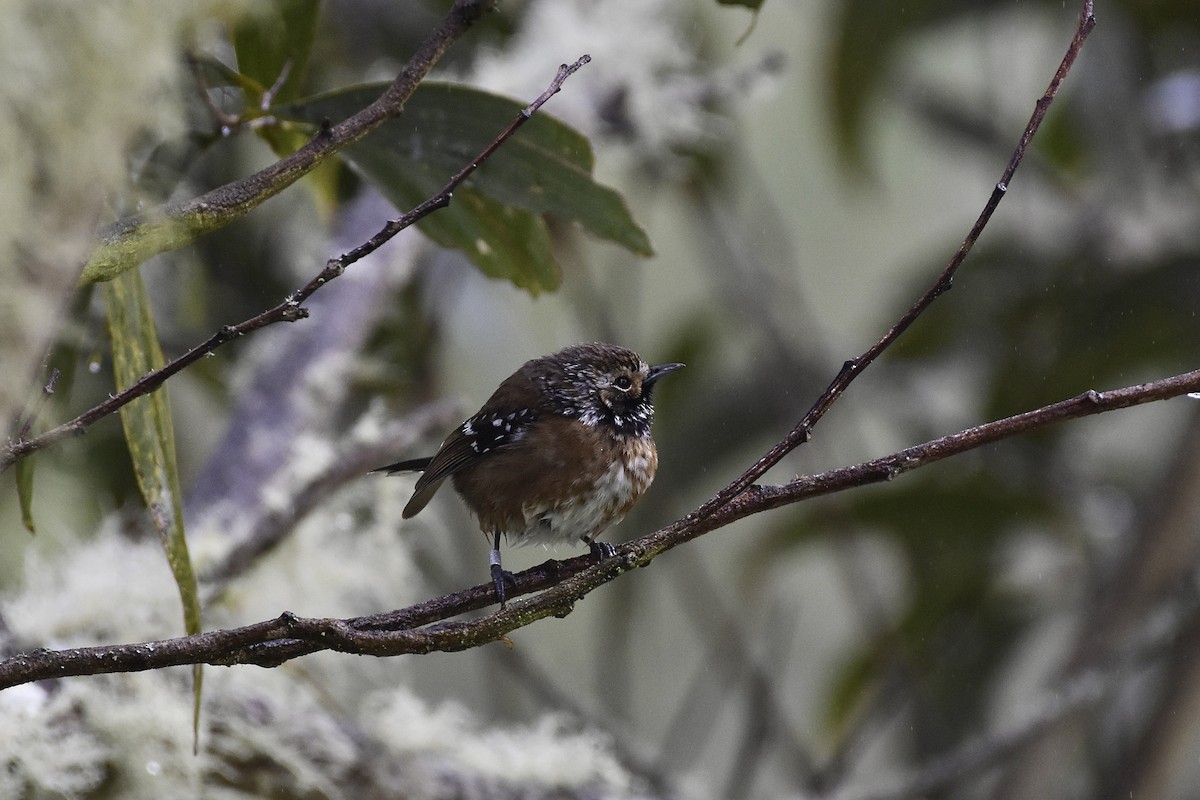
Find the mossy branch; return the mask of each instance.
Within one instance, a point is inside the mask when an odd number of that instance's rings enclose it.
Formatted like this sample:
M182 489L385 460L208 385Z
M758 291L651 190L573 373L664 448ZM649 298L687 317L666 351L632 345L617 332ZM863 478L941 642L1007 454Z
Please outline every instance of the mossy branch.
M629 570L646 566L666 551L746 517L803 500L892 479L905 472L992 443L1070 420L1200 391L1200 369L1152 382L1103 392L1090 391L1064 401L926 442L878 459L772 486L752 485L714 511L693 513L670 525L615 548L615 556L598 564L590 554L561 562L552 560L518 574L509 590L510 599L537 593L484 617L464 622L450 618L492 605L495 592L490 582L391 612L347 619L301 618L287 611L277 618L242 627L146 643L31 651L0 661L0 688L56 677L138 671L190 664L277 666L291 659L323 650L378 656L458 651L505 639L508 634L542 618L567 616L577 600Z
M436 193L408 212L385 223L379 231L368 240L339 256L329 259L321 271L277 305L237 324L223 326L204 341L157 369L150 371L126 388L74 418L36 436L28 436L29 426L24 424L0 455L0 472L37 451L84 432L90 425L115 412L137 398L154 392L171 377L228 343L260 329L279 322L292 322L307 318L308 310L302 304L321 288L344 273L347 267L373 253L401 232L436 211L449 206L453 193L552 97L561 90L564 81L592 60L585 54L571 64L561 64L549 87L536 99L520 111L506 127Z
M395 80L376 101L342 122L323 129L303 147L258 172L185 201L167 204L147 212L122 219L102 231L99 244L84 267L80 280L81 284L110 280L157 254L182 247L242 217L301 178L328 157L364 137L388 119L401 113L406 100L450 46L469 29L474 22L493 6L494 0L458 0L436 29L424 40Z
M1087 391L1077 397L933 440L872 461L771 486L756 485L759 478L785 454L809 439L814 425L862 370L866 368L944 292L1001 200L1026 149L1095 22L1090 0L1086 0L1072 42L1046 93L1041 98L1002 177L964 243L932 285L873 347L847 364L799 423L769 452L704 505L673 524L616 548L616 556L597 564L591 556L546 563L517 575L509 596L515 598L537 592L487 616L467 621L450 619L494 603L494 588L485 584L389 613L349 619L300 618L290 613L252 625L148 643L88 647L56 651L36 650L0 661L0 688L52 677L134 671L194 663L276 665L320 649L379 656L461 650L504 639L508 633L545 617L567 615L577 600L632 568L648 566L654 558L670 549L750 515L816 496L892 479L912 469L995 442L1069 420L1200 391L1200 370L1110 391Z

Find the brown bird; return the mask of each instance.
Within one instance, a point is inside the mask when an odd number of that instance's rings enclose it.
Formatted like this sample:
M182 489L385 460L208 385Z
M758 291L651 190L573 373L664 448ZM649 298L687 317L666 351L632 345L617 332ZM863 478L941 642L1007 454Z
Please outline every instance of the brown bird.
M408 519L421 511L448 477L491 541L491 577L501 607L505 601L504 580L513 578L501 568L499 547L502 534L513 544L554 544L582 540L601 559L612 554L612 546L595 541L597 536L623 519L654 478L659 458L650 430L654 414L651 394L658 379L685 366L673 363L650 367L636 352L610 344L592 343L575 345L526 363L502 383L480 410L451 432L433 457L398 462L375 470L389 473L423 471L402 516Z

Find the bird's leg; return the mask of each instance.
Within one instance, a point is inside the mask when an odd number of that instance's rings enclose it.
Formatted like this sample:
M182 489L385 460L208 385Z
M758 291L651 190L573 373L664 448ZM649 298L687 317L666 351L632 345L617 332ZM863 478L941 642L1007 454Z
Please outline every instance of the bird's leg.
M509 572L503 569L501 565L500 546L501 533L498 529L493 536L493 547L490 554L490 572L497 599L501 608L505 608L506 602L505 580L516 586L515 577Z
M599 563L616 555L615 547L607 542L600 542L591 537L583 536L582 541L587 544L591 553Z

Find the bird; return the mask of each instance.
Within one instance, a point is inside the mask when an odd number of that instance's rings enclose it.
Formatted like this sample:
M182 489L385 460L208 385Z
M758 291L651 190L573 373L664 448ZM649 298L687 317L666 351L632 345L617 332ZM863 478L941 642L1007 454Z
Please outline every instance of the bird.
M422 511L448 478L491 543L490 576L500 608L505 608L505 582L513 577L502 568L499 543L555 545L582 541L600 561L614 554L612 546L596 540L600 534L622 520L650 485L658 468L658 454L651 430L654 415L653 392L659 379L684 367L680 362L651 366L635 352L622 346L593 342L573 345L527 362L502 382L481 408L452 431L432 457L405 460L373 470L385 473L422 472L401 515L406 520Z

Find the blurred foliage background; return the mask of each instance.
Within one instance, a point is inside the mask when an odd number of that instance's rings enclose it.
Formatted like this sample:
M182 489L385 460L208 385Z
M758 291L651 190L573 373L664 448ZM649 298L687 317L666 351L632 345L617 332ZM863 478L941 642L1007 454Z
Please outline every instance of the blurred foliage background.
M573 130L543 123L422 230L409 230L314 296L309 320L270 328L226 347L168 383L186 528L209 630L292 612L329 617L385 610L484 580L487 546L457 500L447 494L417 520L399 522L410 481L363 474L391 458L424 455L522 361L579 340L610 340L689 367L660 388L656 433L662 461L655 488L611 538L634 537L685 514L738 474L796 422L846 359L863 352L940 272L983 205L1073 34L1079 8L1057 2L766 2L762 8L656 0L503 2L451 49L435 78L527 103L543 91L560 63L594 57L544 109ZM323 653L273 670L208 668L200 756L191 756L188 672L75 679L0 692L0 795L160 797L1192 797L1200 775L1200 681L1196 575L1200 526L1200 416L1182 399L1080 421L992 446L875 486L738 522L592 594L566 619L521 630L508 647L376 662ZM995 217L954 285L768 479L834 468L1074 395L1195 369L1200 326L1200 5L1190 0L1098 3L1099 23ZM367 0L212 2L165 14L130 0L87 10L29 0L3 9L0 99L12 112L0 128L5 174L4 410L14 420L35 400L49 364L63 372L34 432L89 408L114 390L102 292L73 286L97 226L167 199L189 198L271 162L372 93L349 88L392 78L448 4ZM270 306L430 190L507 117L462 88L443 93L235 224L139 268L167 358ZM140 496L121 425L113 417L34 458L31 538L11 481L0 498L4 652L180 635L179 597ZM36 55L51 44L91 60L67 71ZM523 569L549 554L512 550L505 565ZM538 209L529 195L559 192Z

